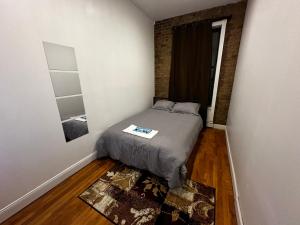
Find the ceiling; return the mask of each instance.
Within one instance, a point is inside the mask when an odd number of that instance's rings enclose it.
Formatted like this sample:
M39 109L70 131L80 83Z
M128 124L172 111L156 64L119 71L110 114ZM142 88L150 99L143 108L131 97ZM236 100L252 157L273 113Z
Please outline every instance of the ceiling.
M134 4L142 10L151 18L156 21L162 20L168 18L185 14L201 10L223 5L240 1L241 0L131 0Z

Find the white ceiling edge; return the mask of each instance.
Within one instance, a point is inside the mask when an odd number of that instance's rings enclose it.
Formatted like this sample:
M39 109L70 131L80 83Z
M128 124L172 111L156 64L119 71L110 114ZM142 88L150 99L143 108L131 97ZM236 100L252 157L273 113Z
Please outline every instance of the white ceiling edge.
M158 21L170 18L203 10L215 7L227 5L228 4L240 2L242 0L130 0L134 4L149 17L155 21Z
M136 4L134 0L129 0L132 4L146 16L155 23L156 22L154 18L150 15L142 8L141 9L140 5Z

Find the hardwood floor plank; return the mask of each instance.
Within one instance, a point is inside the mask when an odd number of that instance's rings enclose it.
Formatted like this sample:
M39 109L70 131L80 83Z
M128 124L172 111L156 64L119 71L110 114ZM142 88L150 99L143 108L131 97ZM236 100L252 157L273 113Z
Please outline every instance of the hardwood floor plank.
M26 207L3 223L1 225L53 225L69 225L82 224L91 225L106 225L113 224L95 210L82 201L78 196L110 168L115 165L115 161L108 159L102 159L100 160L95 160L72 176ZM203 133L196 147L198 148L193 166L192 179L212 187L216 188L216 225L237 225L234 204L232 183L226 145L225 135L224 131L207 128Z

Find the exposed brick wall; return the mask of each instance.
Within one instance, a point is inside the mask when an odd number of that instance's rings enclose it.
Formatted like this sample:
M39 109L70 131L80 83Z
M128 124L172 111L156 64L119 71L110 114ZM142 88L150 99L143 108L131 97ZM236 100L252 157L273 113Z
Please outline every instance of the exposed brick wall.
M214 123L221 124L226 124L228 110L229 108L231 94L235 71L237 59L245 12L247 4L245 0L237 3L213 8L192 13L156 22L155 27L155 95L161 97L168 97L168 93L171 61L172 35L172 27L178 25L206 19L213 19L231 16L231 19L228 21L226 31L225 38L219 82L216 104L214 119Z

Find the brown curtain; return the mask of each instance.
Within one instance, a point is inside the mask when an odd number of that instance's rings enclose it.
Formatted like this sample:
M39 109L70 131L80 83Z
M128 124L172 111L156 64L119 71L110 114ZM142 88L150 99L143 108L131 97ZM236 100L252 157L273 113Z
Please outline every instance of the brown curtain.
M209 80L211 68L212 54L212 27L210 21L203 21L195 23L187 24L176 27L173 28L173 44L172 51L171 70L169 88L169 99L177 102L186 101L197 102L201 104L200 113L204 122L204 126L206 125L207 107L209 96Z

